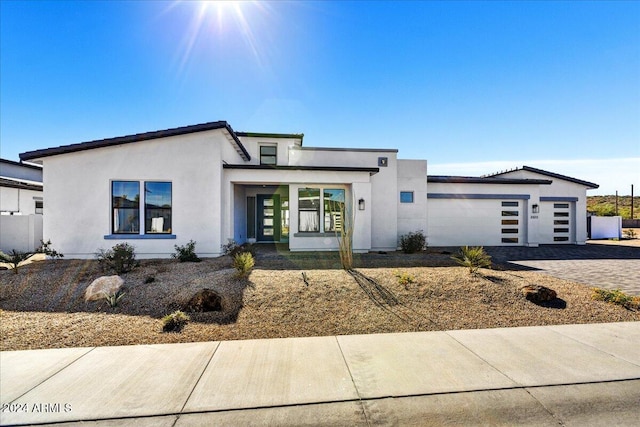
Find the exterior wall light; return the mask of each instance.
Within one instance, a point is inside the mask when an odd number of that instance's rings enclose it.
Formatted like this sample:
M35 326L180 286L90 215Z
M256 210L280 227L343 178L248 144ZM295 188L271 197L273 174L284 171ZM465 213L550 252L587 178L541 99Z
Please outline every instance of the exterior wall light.
M539 205L537 204L533 204L532 207L532 213L536 214L539 213Z
M365 210L365 200L362 198L360 198L358 202L358 209L361 210Z

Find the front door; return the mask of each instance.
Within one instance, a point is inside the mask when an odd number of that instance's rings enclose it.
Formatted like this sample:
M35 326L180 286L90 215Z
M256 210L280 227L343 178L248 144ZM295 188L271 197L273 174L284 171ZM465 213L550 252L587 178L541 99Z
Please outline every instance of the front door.
M277 193L272 195L257 195L257 241L279 241L281 232L280 215L280 197Z

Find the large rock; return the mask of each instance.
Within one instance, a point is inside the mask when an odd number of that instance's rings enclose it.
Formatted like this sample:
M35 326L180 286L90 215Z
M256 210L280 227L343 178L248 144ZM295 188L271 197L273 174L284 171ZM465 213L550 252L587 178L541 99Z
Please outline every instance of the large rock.
M522 286L521 290L526 299L530 301L535 303L539 303L548 302L556 299L557 295L556 291L552 289L539 285L527 285L523 287Z
M103 299L107 295L112 295L117 293L122 288L124 281L121 277L117 275L111 276L103 276L93 281L87 288L85 292L85 301L94 301Z
M216 292L210 289L202 289L195 294L184 307L184 311L195 312L222 311L222 297Z

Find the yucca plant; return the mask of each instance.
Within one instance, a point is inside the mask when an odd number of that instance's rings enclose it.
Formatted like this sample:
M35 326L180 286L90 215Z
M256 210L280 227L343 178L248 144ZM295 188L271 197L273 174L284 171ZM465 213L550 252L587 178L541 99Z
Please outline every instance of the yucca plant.
M117 307L120 301L126 294L124 291L120 290L113 294L105 294L104 298L108 305L112 308L113 308Z
M465 267L469 268L469 274L476 274L480 268L491 268L491 258L485 251L483 247L473 247L465 246L460 248L459 253L452 256L452 258L459 264Z
M255 264L255 261L252 254L249 252L242 252L234 255L234 267L237 271L237 277L247 277L250 273Z

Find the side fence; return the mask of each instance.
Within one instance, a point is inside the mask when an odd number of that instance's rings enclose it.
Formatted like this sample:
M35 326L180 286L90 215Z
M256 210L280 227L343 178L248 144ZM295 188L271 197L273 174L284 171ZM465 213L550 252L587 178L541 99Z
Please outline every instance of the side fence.
M625 228L640 228L640 219L622 219L622 227Z
M0 251L7 253L14 249L21 252L33 251L40 246L40 242L43 237L43 215L33 214L35 215L0 215Z

